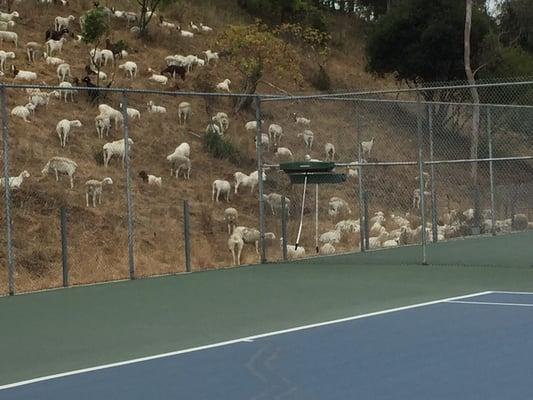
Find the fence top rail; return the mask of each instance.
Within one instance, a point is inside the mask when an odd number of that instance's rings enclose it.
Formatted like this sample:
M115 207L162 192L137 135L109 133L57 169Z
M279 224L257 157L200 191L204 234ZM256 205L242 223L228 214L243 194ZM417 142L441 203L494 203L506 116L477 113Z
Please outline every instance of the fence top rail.
M388 94L411 93L418 93L426 91L437 91L459 89L484 88L512 86L522 86L533 85L533 81L512 81L508 82L487 83L471 84L452 85L444 86L429 86L423 87L405 88L370 90L365 90L340 93L306 95L286 96L274 96L266 101L301 100L317 99L340 98L354 96L377 95Z
M259 97L264 99L276 97L281 97L281 95L259 94L234 93L200 92L169 91L150 89L137 89L114 87L97 87L75 86L71 88L67 88L56 85L21 84L12 84L4 83L0 85L0 90L9 89L33 89L60 90L100 91L104 92L121 93L144 94L153 94L171 96L199 96L222 97L247 97L254 98Z
M488 158L464 159L438 160L430 161L423 161L423 164L427 165L446 164L471 163L478 162L490 162L513 161L518 161L533 160L533 155L531 156L496 157ZM373 166L377 167L382 166L413 166L418 165L418 161L397 161L375 162L362 162L355 161L351 162L341 162L335 163L335 167L364 167ZM268 169L280 169L280 164L263 164L263 168Z
M84 91L96 90L105 92L118 93L147 94L153 94L171 96L199 96L222 97L241 97L260 98L264 101L294 101L299 100L324 99L340 101L367 101L372 100L376 101L379 99L360 99L359 96L406 93L419 93L423 91L433 91L457 89L482 88L510 86L518 86L531 85L533 88L533 81L520 81L516 82L485 83L472 85L457 85L395 89L350 91L352 92L328 94L294 95L286 95L264 94L256 93L252 94L240 93L231 93L175 91L148 89L137 89L114 87L100 87L94 88L83 86L76 86L68 89ZM6 88L17 89L35 89L58 90L65 90L65 88L57 85L27 84L0 83L0 91ZM469 105L469 103L448 103L426 102L436 104L446 104ZM402 102L407 103L410 101L387 100L383 99L382 101ZM506 106L504 105L482 104L488 106Z
M533 109L533 105L528 105L497 103L480 103L478 104L466 102L452 102L430 101L425 101L420 101L421 106L422 105L463 106L470 107L478 106L482 108L506 108L529 109ZM350 101L360 103L386 103L399 104L416 105L419 103L414 100L379 99L340 97L342 98L334 97L329 97L325 99L316 99L316 100L339 101L345 102ZM263 100L267 102L272 101L277 101L280 99L267 98L269 99Z

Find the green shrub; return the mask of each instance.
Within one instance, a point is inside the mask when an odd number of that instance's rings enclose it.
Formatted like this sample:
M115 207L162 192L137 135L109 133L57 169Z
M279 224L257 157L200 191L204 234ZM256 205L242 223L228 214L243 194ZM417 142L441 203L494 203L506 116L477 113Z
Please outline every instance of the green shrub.
M220 159L226 159L238 166L249 165L254 163L249 157L243 155L233 144L214 132L211 131L204 134L203 139L203 146L205 151L215 158Z

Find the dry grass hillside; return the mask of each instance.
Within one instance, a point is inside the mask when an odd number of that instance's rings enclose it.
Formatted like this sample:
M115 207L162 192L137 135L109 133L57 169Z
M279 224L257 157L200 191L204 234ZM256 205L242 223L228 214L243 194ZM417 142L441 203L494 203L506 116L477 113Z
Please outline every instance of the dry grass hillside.
M149 39L142 41L128 31L125 21L112 19L110 40L125 40L130 48L128 59L139 65L139 74L135 80L126 79L122 72L108 65L102 70L114 78L113 87L175 90L176 96L130 95L127 103L141 111L141 119L130 121L129 133L133 140L131 163L133 189L135 258L137 275L142 276L184 271L182 200L188 200L191 208L192 256L193 270L231 265L231 257L226 244L228 235L222 219L224 209L229 206L237 208L240 216L239 224L254 227L258 225L257 193L250 194L245 188L237 196L232 193L230 204L211 202L211 185L214 179L233 180L234 171L252 172L255 167L255 148L253 138L244 130L244 122L255 118L252 114L232 114L232 100L226 97L215 101L214 110L230 113L229 139L249 161L237 166L226 160L215 159L203 150L201 138L208 121L203 98L179 96L180 91L192 91L197 68L183 82L170 80L165 87L149 81L148 67L159 70L165 67L164 57L171 54L199 54L208 49L216 50L216 37L230 24L244 24L253 22L230 0L190 0L164 11L165 19L187 25L188 21L202 22L214 28L214 32L186 39L162 29L153 20ZM59 208L64 205L68 211L68 243L71 283L83 283L126 278L128 273L125 176L119 160L113 159L108 169L103 166L101 152L103 143L121 138L123 132L113 130L110 138L98 139L94 126L94 118L99 112L80 92L71 104L53 98L47 107L37 108L30 124L9 115L10 176L18 175L24 169L32 175L13 196L14 253L17 291L32 290L61 285L61 249L59 223ZM340 161L354 160L356 152L353 105L348 103L313 101L263 103L266 125L275 122L284 127L283 145L289 147L298 160L307 153L291 116L293 112L310 118L316 136L311 156L323 158L324 143L335 143ZM36 5L32 2L22 2L14 8L21 14L13 30L19 34L19 48L4 42L1 49L16 52L16 58L6 64L38 73L38 83L57 84L56 67L47 65L41 57L35 64L28 64L24 48L26 41L44 42L44 33L57 15L78 17L92 6L92 2L70 0L68 5ZM408 122L402 124L377 113L365 113L364 139L377 138L373 153L381 160L416 160L414 126ZM416 167L385 169L368 181L376 183L371 205L372 212L382 208L395 212L409 211ZM332 49L328 69L335 88L383 86L389 82L376 80L365 72L361 40ZM327 217L328 199L332 196L344 197L352 206L351 217L358 218L356 180L349 180L347 184L320 189L320 232L331 229L335 222ZM166 155L182 142L191 144L192 173L189 181L170 177ZM69 157L78 164L74 189L70 189L67 177L57 182L53 176L41 176L41 170L49 158L55 156ZM277 172L269 172L265 190L283 192L293 199L290 224L291 242L294 235L301 187L291 188ZM69 39L59 56L71 65L73 75L82 79L89 49L83 44ZM104 188L102 204L96 208L85 206L85 181L110 176L115 184ZM272 84L291 93L313 91L311 85L277 81L275 76L266 76L258 91L264 93L277 93ZM239 88L242 77L223 57L217 66L209 66L218 82L230 78L233 88ZM83 127L74 129L65 148L61 148L55 129L57 122L64 118L81 120ZM177 105L182 101L191 102L194 111L192 120L185 128L177 124ZM343 43L348 30L356 29L340 17L333 22L335 43ZM6 289L6 255L5 236L0 237L0 294ZM21 90L7 89L8 111L27 102L27 95ZM310 251L314 246L311 205L307 209L303 243ZM137 175L142 170L163 178L163 187L146 186ZM148 114L145 104L150 100L169 109L166 115ZM280 237L279 219L267 212L267 228ZM258 258L251 246L245 246L242 263L256 263ZM133 1L112 1L116 9L136 11ZM269 260L281 257L277 239L268 249ZM117 108L121 100L119 93L107 96L106 103ZM357 237L339 247L342 251L355 248ZM302 71L309 69L309 56L302 54ZM276 161L271 150L265 152L265 161ZM7 70L2 82L12 82L12 77ZM80 33L77 19L72 25L74 33Z

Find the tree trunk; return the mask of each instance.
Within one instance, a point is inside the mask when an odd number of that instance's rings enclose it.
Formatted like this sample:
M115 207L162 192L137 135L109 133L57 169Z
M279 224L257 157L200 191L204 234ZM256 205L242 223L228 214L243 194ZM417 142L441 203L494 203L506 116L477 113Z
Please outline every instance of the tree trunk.
M466 7L464 39L464 57L465 71L469 85L475 85L475 78L471 66L470 42L472 17L473 0L466 0ZM479 133L480 115L480 100L477 88L475 87L470 88L473 103L472 114L472 133L470 153L471 159L475 159L478 158ZM478 175L478 163L474 161L471 165L471 175L474 194L474 199L475 223L479 221L479 198Z
M254 94L256 91L258 83L262 76L263 67L262 66L262 62L259 62L255 67L251 73L247 76L244 88L242 93L249 94ZM242 110L248 108L252 104L253 98L251 97L237 97L235 103L234 108L234 112L238 113Z

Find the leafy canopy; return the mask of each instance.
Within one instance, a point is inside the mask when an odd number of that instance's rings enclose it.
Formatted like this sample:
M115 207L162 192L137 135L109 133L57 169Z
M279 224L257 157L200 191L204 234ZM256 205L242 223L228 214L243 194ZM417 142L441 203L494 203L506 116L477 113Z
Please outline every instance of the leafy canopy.
M293 79L297 81L301 81L302 77L296 61L299 56L289 44L277 36L264 24L257 22L250 25L236 25L229 26L219 39L217 46L223 49L229 60L245 77L249 78L253 76L260 80L265 70L275 74L279 77Z
M83 19L81 36L83 41L88 44L94 44L98 43L101 39L109 30L108 19L106 15L101 7L96 8L92 9L85 14L85 19Z
M398 79L413 82L456 80L465 78L463 55L465 4L464 0L405 0L399 2L385 15L378 19L368 38L366 50L368 70L379 74L396 73ZM491 22L483 7L478 6L473 9L471 40L473 66L477 65L484 37L490 32Z

